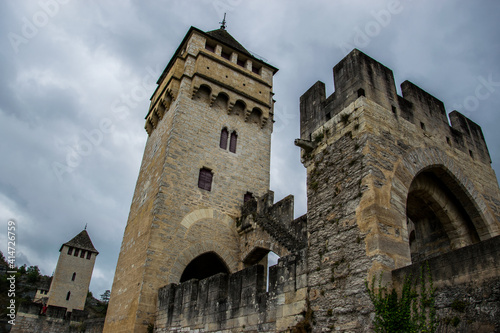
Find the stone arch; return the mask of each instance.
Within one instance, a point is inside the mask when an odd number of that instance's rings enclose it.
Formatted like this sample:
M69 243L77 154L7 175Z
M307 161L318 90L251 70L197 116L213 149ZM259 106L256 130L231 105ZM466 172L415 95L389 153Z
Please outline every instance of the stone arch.
M227 267L229 273L235 273L238 269L238 261L230 255L221 244L214 241L201 241L198 243L194 244L183 251L176 258L169 277L169 283L179 283L183 272L188 265L196 258L205 253L213 252L222 260Z
M193 90L193 99L203 101L210 103L212 91L212 89L209 85L205 84L201 84L200 86L194 89Z
M247 110L247 112L245 116L245 121L252 123L260 124L262 116L263 113L261 109L257 107L255 107L250 111L251 110Z
M401 227L404 232L403 236L410 237L406 222L407 214L407 199L410 193L410 188L413 182L421 173L428 172L436 173L443 183L454 195L472 221L480 240L488 239L498 234L499 230L494 218L488 210L487 206L481 195L475 188L474 184L468 179L463 171L458 165L456 161L451 158L443 151L434 147L432 148L418 148L407 153L403 158L397 167L392 181L391 194L391 206L401 222Z
M234 115L239 115L241 116L245 114L247 107L247 105L243 100L239 99L234 103L234 105L231 109L231 113L236 114Z
M180 283L193 279L201 280L217 274L222 273L228 274L230 273L229 269L223 259L215 252L210 251L202 254L193 259L185 268L180 278Z
M230 98L229 95L224 92L219 92L215 99L213 99L211 106L218 108L225 111L227 110L229 106L229 102Z

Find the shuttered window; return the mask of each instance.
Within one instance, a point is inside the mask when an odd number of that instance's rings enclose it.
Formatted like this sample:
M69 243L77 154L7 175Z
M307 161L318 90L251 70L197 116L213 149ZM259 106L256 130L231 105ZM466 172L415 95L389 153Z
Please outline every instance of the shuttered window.
M221 132L220 141L220 148L225 149L223 150L227 149L228 133L228 132L227 128L223 128Z
M230 144L229 151L233 153L236 153L237 139L237 134L234 130L231 134L230 140Z
M198 187L205 190L210 191L211 191L211 187L213 175L212 170L205 168L200 169L198 184Z

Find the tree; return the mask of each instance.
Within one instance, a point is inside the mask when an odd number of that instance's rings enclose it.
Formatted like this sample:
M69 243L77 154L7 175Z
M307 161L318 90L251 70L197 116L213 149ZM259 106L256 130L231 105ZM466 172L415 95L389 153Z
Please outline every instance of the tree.
M29 266L26 272L28 280L28 282L33 283L38 282L40 279L41 274L39 269L38 266Z
M101 293L101 301L105 302L103 303L108 303L110 298L110 290L106 290L102 295Z

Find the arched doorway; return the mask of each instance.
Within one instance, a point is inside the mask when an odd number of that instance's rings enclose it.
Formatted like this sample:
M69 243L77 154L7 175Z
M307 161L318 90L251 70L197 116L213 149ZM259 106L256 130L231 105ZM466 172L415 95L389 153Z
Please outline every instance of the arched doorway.
M420 172L413 180L410 186L407 201L407 207L406 211L411 258L413 263L478 242L480 238L471 216L478 216L477 212L471 212L470 208L474 206L458 182L441 167L433 167Z
M208 252L202 254L195 258L187 265L182 274L180 279L180 283L193 279L201 280L220 273L224 273L229 274L230 272L227 266L221 258L214 252Z

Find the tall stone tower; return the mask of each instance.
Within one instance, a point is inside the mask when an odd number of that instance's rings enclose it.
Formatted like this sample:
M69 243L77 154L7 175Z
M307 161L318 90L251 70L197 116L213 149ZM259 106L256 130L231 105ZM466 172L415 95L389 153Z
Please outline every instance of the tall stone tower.
M65 307L69 313L74 309L80 310L84 309L85 303L96 258L98 252L93 245L91 240L86 230L83 230L72 239L61 246L59 259L53 276L49 292L47 305L54 306Z
M223 28L207 32L191 27L158 81L158 86L152 97L145 125L148 137L117 265L104 331L109 332L145 332L148 324L154 322L158 289L169 283L177 283L194 278L204 278L220 272L232 273L242 268L239 251L239 239L235 224L245 200L265 195L269 189L270 161L270 142L273 123L273 103L272 80L277 69L254 57Z

